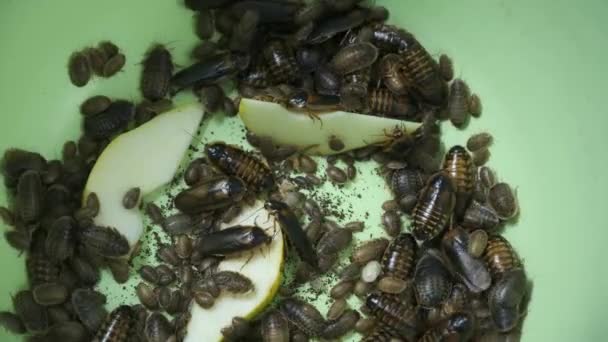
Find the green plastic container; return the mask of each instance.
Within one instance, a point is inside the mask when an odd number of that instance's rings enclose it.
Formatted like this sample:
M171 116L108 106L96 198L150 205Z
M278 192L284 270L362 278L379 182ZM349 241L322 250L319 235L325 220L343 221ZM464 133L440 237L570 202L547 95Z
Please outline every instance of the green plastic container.
M604 61L608 2L591 0L576 4L563 0L461 0L409 1L376 1L391 10L391 22L407 28L434 54L447 53L454 59L457 75L467 81L482 99L485 110L481 119L473 120L464 132L445 124L444 140L447 146L464 143L469 134L489 130L495 137L490 164L501 178L517 187L522 215L506 234L523 259L530 279L535 283L523 334L523 341L606 341L604 320L608 314L608 274L603 251L607 239L605 213L608 184L604 169L607 165L605 129L607 125L605 84L608 74ZM197 41L192 28L192 13L175 0L84 1L68 0L43 1L23 0L4 0L0 5L0 151L16 146L37 151L49 158L59 158L63 141L78 138L80 119L77 106L88 96L99 94L138 100L138 79L142 55L153 41L168 44L180 66L189 65L188 53ZM73 87L67 78L66 65L70 52L109 38L124 50L128 60L125 71L108 80L97 78L84 88ZM0 310L11 310L11 295L25 285L24 260L1 239L0 244ZM355 210L378 212L379 202L388 196L385 188L370 186L365 200L356 204ZM364 173L358 182L380 184L370 173ZM0 342L20 340L0 330ZM228 134L216 120L215 138ZM1 191L0 203L6 203L6 194ZM375 217L371 229L380 230Z

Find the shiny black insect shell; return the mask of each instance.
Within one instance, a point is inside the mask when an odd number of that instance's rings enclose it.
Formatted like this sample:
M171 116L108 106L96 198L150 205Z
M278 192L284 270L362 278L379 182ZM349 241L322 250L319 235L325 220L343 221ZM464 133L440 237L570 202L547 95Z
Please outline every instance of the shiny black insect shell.
M170 323L164 315L159 312L154 312L148 316L145 323L144 334L146 341L151 342L167 342L172 334L174 329Z
M270 243L272 237L266 234L264 230L255 226L235 226L205 235L195 245L193 249L204 256L215 255L227 255L241 252L253 249L262 245Z
M18 179L23 172L30 170L41 172L45 170L47 166L47 161L40 154L19 149L10 148L6 150L2 159L2 172L4 176L6 185L12 188L17 185Z
M68 67L68 71L69 77L73 85L78 87L82 87L87 84L91 77L92 72L86 54L79 52L75 52L77 53L72 54L69 60Z
M108 59L104 66L102 76L105 77L111 77L118 73L124 66L126 62L126 57L123 53L119 53Z
M162 45L159 44L152 47L148 52L143 62L143 70L140 81L140 88L144 97L152 101L160 99L166 96L169 91L171 78L173 73L173 64L170 52Z
M476 200L472 200L470 204L465 212L462 223L465 227L473 229L478 229L491 230L497 227L500 223L500 219L494 209L487 205L481 203Z
M394 26L382 24L376 24L372 26L373 37L372 35L372 42L383 51L394 53L402 53L411 46L412 35L408 32L400 28Z
M205 151L208 158L211 163L223 172L230 176L235 176L240 178L248 185L258 190L262 191L269 190L274 187L275 183L272 173L268 167L261 161L254 157L249 153L242 150L236 147L221 143L214 143L206 146Z
M355 28L361 25L367 17L367 12L362 9L356 9L344 14L337 14L334 16L329 17L322 20L318 23L308 37L308 43L313 44L319 44L328 40L338 34ZM328 2L329 5L336 1Z
M436 326L426 331L422 337L417 341L422 342L432 342L449 340L460 341L469 341L474 332L475 326L474 318L471 313L464 312L460 312L452 315L441 322Z
M97 332L93 341L100 342L125 342L129 341L129 334L134 323L134 312L130 306L122 305L112 311L103 324Z
M293 53L282 40L272 40L265 45L263 52L264 56L274 83L278 84L291 82L296 78L299 72L299 69Z
M340 95L342 105L345 109L354 111L357 110L367 110L367 102L368 92L371 75L370 68L366 68L345 76L342 82L339 95Z
M527 293L527 285L526 276L522 269L519 269L507 272L491 288L488 295L488 302L492 318L499 331L504 332L512 330L518 324L521 313L521 305Z
M302 260L314 267L318 267L318 261L317 254L302 227L298 219L291 209L284 203L275 200L268 200L263 207L275 216L282 230L287 236L290 242Z
M319 311L312 305L301 300L292 298L287 298L281 304L281 310L289 322L310 337L316 337L320 336L325 328L326 324L325 320Z
M205 59L205 60L194 64L174 74L171 80L172 87L178 90L190 87L194 85L211 85L223 80L228 77L236 75L239 71L246 70L249 64L249 56L242 54L238 54L222 53Z
M440 257L438 251L434 250L428 250L418 261L414 277L414 287L418 305L425 307L437 307L449 297L452 289L452 283L450 274Z
M30 223L36 221L42 213L43 207L43 187L40 175L37 171L29 170L23 173L19 178L17 187L16 204L16 209L19 216L25 223Z
M263 318L261 322L261 331L262 337L264 342L289 342L290 334L288 323L281 311L275 311L270 313Z
M234 177L217 177L197 184L194 187L184 190L177 195L174 200L175 206L181 211L188 214L195 214L227 207L241 201L247 189L246 186L240 178Z
M396 95L406 95L410 89L412 80L408 78L409 75L403 71L403 66L401 57L396 54L388 54L383 57L380 63L380 71L384 85Z
M126 255L130 249L128 240L119 232L114 228L108 227L90 226L79 231L80 241L86 245L86 246L100 255L107 257L118 257Z
M433 58L423 46L412 36L411 39L411 45L403 52L403 58L405 69L412 79L414 83L415 89L419 96L427 102L433 105L442 105L446 102L448 94L448 88L439 71L439 67Z
M117 100L110 105L105 111L93 115L89 115L84 118L83 128L86 135L97 140L102 140L113 136L125 130L133 117L135 109L135 107L131 102L123 100Z
M456 278L466 285L471 292L475 293L479 293L488 289L492 280L490 274L484 261L469 254L469 246L470 242L468 233L460 227L454 227L443 236L441 244L441 250L452 272Z
M436 237L444 228L451 216L455 206L455 187L451 178L443 172L439 172L431 177L422 191L418 202L414 208L412 215L412 223L411 228L413 234L417 240L426 241Z
M382 260L382 269L384 276L388 276L407 281L414 266L417 249L417 245L413 235L406 233L401 233L393 240L385 251Z
M398 297L390 295L376 293L372 293L367 296L365 303L366 307L370 310L373 316L377 318L377 320L395 331L402 337L408 340L412 339L416 333L416 329L418 324L418 320L415 308L403 303Z
M83 115L93 115L102 112L108 108L112 102L111 99L106 96L101 95L97 95L89 98L82 103L80 107L80 110Z

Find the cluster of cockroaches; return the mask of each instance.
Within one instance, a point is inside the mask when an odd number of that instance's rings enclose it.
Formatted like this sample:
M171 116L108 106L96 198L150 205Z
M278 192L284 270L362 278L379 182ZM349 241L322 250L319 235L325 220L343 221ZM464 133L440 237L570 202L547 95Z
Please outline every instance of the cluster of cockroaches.
M12 199L10 209L0 208L3 221L16 228L5 233L7 241L26 255L29 287L13 296L15 312L0 312L0 324L16 334L29 334L31 341L180 341L184 336L191 301L209 309L223 292L244 293L256 286L239 272L215 271L221 259L268 244L273 236L256 226L237 226L219 230L219 223L233 221L246 201L264 192L269 195L264 207L274 215L300 260L293 283L283 289L280 304L251 322L235 316L231 327L219 327L227 340L281 342L340 338L354 329L368 341L490 340L514 336L524 315L528 284L518 255L499 232L517 213L516 197L507 183L496 183L493 172L483 165L488 159L491 136L485 132L469 139L466 149L457 145L442 156L438 120L449 118L457 128L466 124L469 115L480 115L482 105L463 80L453 79L452 61L443 54L437 63L410 32L384 23L390 13L383 7L368 7L358 0L315 1L243 0L186 0L185 5L196 12L196 33L203 41L191 54L198 62L175 73L171 55L163 45L153 45L144 57L140 89L145 100L138 104L97 95L82 102L83 134L79 141L65 143L62 160L46 160L36 153L15 149L6 151L1 168ZM169 97L183 89L192 87L208 111L234 115L238 108L219 86L227 80L236 80L241 96L271 101L311 114L336 109L424 122L421 129L410 135L397 128L388 134L386 143L328 157L327 178L338 185L356 177L355 162L372 159L380 164L395 197L383 204L382 223L391 239L379 238L359 244L352 252L351 264L339 271L340 281L329 293L334 300L326 318L313 306L290 295L293 288L334 269L339 253L351 244L354 233L363 230L362 221L340 225L326 217L323 208L299 191L321 185L316 162L290 146L277 146L267 137L246 136L269 162L270 167L251 154L224 143L207 144L204 158L194 160L183 174L188 187L175 197L174 206L182 212L165 218L158 206L148 203L146 213L172 237L173 243L159 246L157 266L144 265L138 271L143 281L135 288L142 305L119 307L109 314L104 308L105 296L94 290L101 268L109 267L118 283L127 281L129 244L115 229L92 224L101 204L93 192L81 204L84 184L97 157L113 137L173 107ZM71 55L67 71L74 86L85 86L93 74L108 78L122 69L126 59L111 42ZM134 210L140 203L140 189L132 188L123 197L123 207ZM346 299L352 292L366 302L359 311L349 308ZM333 136L327 143L336 152L345 148L342 142ZM411 233L403 233L402 214L411 217ZM303 230L299 213L306 213L311 220ZM335 165L339 160L347 165L346 172ZM292 169L306 175L290 177ZM161 310L175 317L170 322Z

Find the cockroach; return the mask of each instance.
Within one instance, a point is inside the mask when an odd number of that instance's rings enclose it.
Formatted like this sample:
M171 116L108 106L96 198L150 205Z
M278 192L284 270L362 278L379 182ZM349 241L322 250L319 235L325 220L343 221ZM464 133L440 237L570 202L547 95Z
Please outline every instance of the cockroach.
M502 219L506 220L512 218L517 214L518 210L518 206L517 199L515 194L511 188L507 183L498 183L490 188L488 196L488 202L496 212L498 216Z
M83 53L87 56L89 63L91 69L95 75L99 76L103 76L103 69L108 59L108 57L103 49L101 49L90 47L92 48L86 48Z
M141 277L143 280L152 284L157 284L158 282L158 273L157 273L155 268L151 266L147 265L143 265L139 270L138 272Z
M46 330L49 325L48 315L45 307L42 306L35 301L32 291L24 290L17 293L13 298L13 305L16 313L23 323L28 331L33 332L40 332Z
M487 245L488 241L488 235L485 230L481 229L477 229L469 234L469 238L468 251L470 255L476 258L481 257Z
M221 53L205 59L205 60L194 64L174 74L171 80L171 84L174 89L179 90L190 87L196 84L201 85L207 85L214 84L222 80L235 75L240 71L246 70L249 64L249 56L243 54Z
M486 164L489 160L491 156L491 153L489 149L482 149L473 153L472 158L473 164L476 166L482 166Z
M490 168L486 166L482 166L478 168L477 173L477 177L478 181L482 184L484 188L490 189L492 187L496 184L496 177L494 171Z
M453 273L460 281L466 285L471 292L475 293L479 293L488 289L492 280L489 272L484 262L480 259L473 257L468 251L470 242L468 233L458 226L449 231L442 237L441 250Z
M502 332L507 332L513 329L519 322L521 314L520 306L527 292L527 283L525 274L523 270L517 269L504 274L502 278L493 285L488 295L488 299L489 307L493 322L497 329Z
M450 120L454 126L461 128L467 121L469 113L469 103L470 91L468 85L462 79L455 79L452 83L450 87L449 99L448 100L447 109Z
M100 279L100 271L98 267L91 262L87 260L83 257L74 255L68 260L72 270L77 276L80 282L86 285L92 286L97 283Z
M68 65L68 71L69 77L73 85L78 87L82 87L87 84L91 77L91 68L87 57L84 53L80 52L74 52L70 57Z
M187 259L191 256L193 247L193 243L191 238L186 235L181 235L176 238L175 245L175 249L178 256L182 259Z
M306 235L298 219L290 208L285 203L274 200L267 200L264 206L277 220L282 230L287 236L292 245L296 250L301 259L313 267L318 267L318 262L317 255Z
M483 257L492 275L493 279L495 279L504 273L521 267L521 263L517 254L508 241L503 237L499 235L491 235L488 239L487 245Z
M201 87L199 91L199 95L200 99L204 106L207 111L212 113L217 112L221 110L223 106L223 100L225 96L223 89L217 85L210 85Z
M371 332L363 338L362 338L361 342L391 342L397 340L400 335L396 330L388 326L384 325L379 325L373 324L377 326L370 328Z
M393 172L391 178L391 188L393 192L397 198L402 198L405 196L412 195L416 196L419 192L424 186L424 178L422 174L419 170L408 168L401 168Z
M147 318L145 323L144 334L146 341L151 342L164 342L168 341L174 330L172 326L165 316L159 312L152 312Z
M79 231L79 235L81 242L82 242L98 254L107 257L118 257L126 255L130 249L128 241L123 235L114 228L108 227L91 226Z
M371 74L369 68L366 69L362 69L351 74L345 76L342 82L339 94L340 96L342 106L347 110L356 111L364 111L368 106L369 93L368 95Z
M123 284L127 282L130 276L130 267L128 261L125 259L111 258L106 259L106 263L115 281L119 284Z
M334 299L342 299L346 297L351 294L354 289L355 283L356 282L348 281L344 281L338 283L331 288L330 293L330 297Z
M394 117L398 117L406 119L413 118L418 112L416 107L407 97L401 96L395 96L389 89L383 88L379 88L377 89L372 89L367 96L368 102L368 111L370 114Z
M353 293L360 298L365 298L374 288L374 284L366 282L361 279L355 283L355 287L354 288Z
M141 189L139 187L135 187L128 190L123 197L122 202L124 208L127 209L132 209L136 207L139 201L141 193Z
M338 319L331 321L327 322L327 324L321 335L324 338L329 339L333 339L338 338L344 335L353 330L357 322L360 318L360 314L354 310L348 310L341 315Z
M5 183L12 188L17 185L18 180L22 173L28 170L43 172L47 166L47 161L40 154L19 149L12 148L5 151L2 160L2 172L5 178Z
M260 62L256 63L252 63L252 66L245 72L241 75L239 79L241 83L257 88L266 88L270 83L270 76L269 71L267 65Z
M163 229L170 235L175 235L188 234L192 233L195 227L195 223L193 217L182 213L178 213L165 218L162 224Z
M40 175L37 171L29 170L22 173L19 179L17 187L16 204L16 210L20 217L24 222L29 223L36 221L42 213L43 209L43 187Z
M293 53L282 40L273 40L268 42L263 51L264 58L269 67L269 71L272 76L273 81L277 84L288 83L294 80L299 72L299 69Z
M314 47L301 46L296 50L295 55L296 60L300 69L305 72L312 72L317 71L322 68L325 71L329 71L331 74L331 70L322 64L326 58L324 51L318 47Z
M194 249L198 252L205 256L216 255L227 255L251 250L264 244L268 244L273 239L262 229L255 226L234 226L211 233L204 236L195 244Z
M393 240L385 251L382 257L382 270L385 276L389 276L403 280L407 280L414 266L415 257L417 250L417 245L413 235L406 233L401 233Z
M147 100L155 101L165 97L169 91L171 79L173 72L173 66L172 57L169 51L161 44L156 44L147 53L145 58L142 63L143 65L143 70L140 81L140 88L143 95Z
M50 185L58 182L62 176L63 172L63 166L60 160L52 160L48 162L47 169L45 172L41 173L42 181L45 185Z
M329 308L327 314L327 319L330 320L335 320L339 318L348 308L348 302L343 298L341 299L335 300Z
M363 265L367 264L370 260L379 260L382 256L389 244L389 240L385 238L378 238L376 239L369 240L358 246L354 248L351 258L353 262L359 265Z
M215 301L215 297L214 297L209 293L205 291L195 291L193 294L193 298L196 303L197 304L201 307L205 309L209 309L210 308L214 305Z
M4 328L9 332L13 334L23 334L26 332L26 328L23 323L21 319L15 314L11 312L6 311L2 311L0 314L0 325Z
M408 283L404 280L397 278L393 276L385 276L378 281L377 288L382 292L390 294L399 294L405 291L408 285Z
M415 309L401 302L395 297L388 295L373 293L368 295L365 302L367 307L377 319L377 320L395 331L403 338L410 339L415 335L418 325L418 321Z
M486 149L491 145L493 141L493 137L491 134L484 132L478 133L471 136L469 138L467 141L466 146L469 151L474 152L484 149Z
M361 317L357 322L355 325L354 330L359 333L365 336L369 336L372 330L376 325L376 321L374 318L366 317Z
M453 62L451 58L445 54L441 54L439 58L439 69L440 73L444 80L444 81L448 82L452 80L454 77L454 71Z
M500 223L500 219L498 215L494 209L485 204L483 204L476 200L473 200L465 212L462 224L466 227L472 229L477 228L487 230L491 230L497 227Z
M260 191L269 190L275 186L274 178L269 168L259 160L241 149L222 143L214 143L206 146L205 151L210 162L226 174L241 178L247 184Z
M396 54L387 54L381 59L380 66L381 74L384 85L392 92L396 95L405 95L409 92L412 85L412 80L408 76L410 75L403 71L403 65L402 58Z
M8 231L5 231L4 236L6 241L9 245L15 249L20 252L25 252L30 248L31 242L31 238L30 233L26 231L16 230L12 230Z
M249 52L258 33L260 18L259 14L255 11L247 10L242 15L232 29L232 34L230 38L229 47L231 51Z
M414 277L414 287L418 305L425 307L437 307L447 299L451 292L453 284L451 280L450 275L447 269L436 250L427 250L425 254L418 260Z
M240 17L247 11L255 11L259 16L261 24L269 24L292 23L296 11L300 8L300 4L278 1L244 0L246 1L239 1L230 7L230 10L233 16Z
M134 313L130 306L125 305L121 305L111 312L103 324L97 332L93 341L104 342L125 342L129 341L130 333L134 319Z
M111 77L115 75L120 71L121 71L124 66L126 62L126 57L123 53L118 53L112 57L108 59L108 60L104 66L103 70L103 74L102 76L107 78Z
M437 236L444 228L451 216L455 206L455 187L451 178L443 172L439 172L432 176L427 182L421 193L420 198L413 210L412 215L412 223L411 227L413 235L418 240L427 241Z
M347 174L341 169L337 167L332 165L328 165L326 169L326 173L329 178L333 183L342 184L347 183L345 182L349 179L348 178Z
M35 286L39 284L53 282L57 281L59 277L59 271L60 271L58 263L53 259L51 259L43 253L31 253L26 260L26 267L30 286Z
M372 65L378 59L378 49L371 43L363 42L365 43L356 43L348 45L342 48L333 58L331 65L334 71L341 75L349 74L368 67Z
M443 164L443 171L452 179L455 186L456 204L454 211L459 218L463 216L465 211L469 204L470 198L474 187L475 177L475 169L470 154L461 145L455 145L446 154Z
M174 202L176 207L181 211L188 214L195 214L227 207L233 205L238 202L244 197L246 190L246 186L240 178L234 177L215 177L206 181L198 183L195 187L184 190L176 196Z
M201 9L196 12L195 18L195 32L201 40L207 40L211 38L215 30L214 22L213 17L213 12L207 9Z
M401 231L402 227L401 217L397 211L390 210L384 212L381 218L384 230L389 236L394 237L398 235Z
M411 43L413 36L408 32L402 29L389 25L379 23L372 26L372 43L373 43L382 50L391 53L402 53L408 49L412 45Z
M98 49L102 50L108 58L114 57L115 56L119 53L119 49L117 45L110 41L101 41L98 45Z
M412 35L410 41L411 44L402 54L406 72L410 75L414 83L416 92L427 102L434 105L442 105L446 102L448 95L448 88L440 73L438 65L425 48Z
M134 114L135 107L131 102L123 100L116 100L105 110L97 114L89 115L84 118L84 131L86 135L96 140L103 140L121 132L126 129Z
M475 327L474 317L470 313L466 313L455 313L448 318L441 322L436 326L426 331L422 337L417 341L422 342L430 342L441 341L447 339L453 339L461 341L469 340L473 335Z
M297 163L296 168L297 169L301 172L306 173L315 173L317 169L317 164L311 157L301 154L303 155L299 155L296 159Z
M102 112L106 110L110 105L112 101L109 97L102 95L98 95L89 98L82 103L80 107L80 112L84 115L94 115Z
M15 214L9 209L5 207L0 207L0 218L3 223L8 226L15 226L16 221L15 216Z
M320 238L316 246L317 254L328 254L337 253L341 251L349 245L352 241L352 231L347 229L340 228L334 229L327 232Z
M57 305L63 303L68 299L69 295L68 290L66 286L60 283L47 283L38 285L32 289L33 299L39 304L45 306Z
M341 14L329 17L320 21L308 37L308 44L320 44L330 39L340 33L359 27L365 20L367 16L366 11L359 9L355 9L346 14Z
M316 337L320 336L325 328L326 324L325 320L319 311L315 307L310 304L300 300L292 298L287 298L281 304L281 310L289 322L310 337Z
M87 289L76 289L71 296L71 303L75 314L82 323L86 326L89 331L98 331L106 319L107 313L103 305L106 299L99 293L93 290Z
M158 285L163 286L167 286L175 282L177 278L173 269L168 266L164 264L163 264L156 266L156 270L159 276Z
M227 271L220 271L212 275L214 281L220 289L228 292L235 293L245 293L254 290L254 285L249 278L237 272Z
M469 98L468 107L469 105L469 110L471 115L476 118L480 116L482 112L482 104L480 99L478 95L476 94L472 94Z
M223 106L224 114L230 117L233 117L237 115L239 111L239 106L237 102L236 104L234 100L229 97L224 97ZM238 99L235 101L239 101Z
M268 314L262 318L261 327L261 331L262 337L264 342L289 342L290 333L288 323L281 311L273 311Z

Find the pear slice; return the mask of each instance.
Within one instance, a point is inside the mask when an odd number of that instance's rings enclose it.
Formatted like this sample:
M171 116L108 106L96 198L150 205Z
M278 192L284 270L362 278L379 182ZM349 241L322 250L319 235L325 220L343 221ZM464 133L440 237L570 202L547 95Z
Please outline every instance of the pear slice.
M284 145L292 145L300 147L305 153L325 155L339 153L376 143L380 143L387 140L387 135L397 127L411 133L421 125L420 123L339 111L316 114L318 118L314 118L304 113L290 111L279 104L243 98L240 103L239 114L246 127L252 132L260 136L267 136L272 138L274 142ZM344 143L344 149L337 151L332 150L328 144L333 135Z
M127 210L123 207L122 198L129 189L136 187L140 188L142 196L149 193L171 181L192 139L191 132L195 132L203 116L203 110L199 103L184 106L162 114L139 127L115 138L104 150L93 167L86 184L84 194L84 199L90 192L95 192L99 198L100 204L100 210L98 216L93 220L97 225L114 227L128 239L131 249L135 246L143 232L143 224L138 209Z
M283 235L278 225L274 225L274 220L263 207L259 200L254 206L245 210L231 222L223 226L224 228L236 225L256 225L264 230L273 237L271 243L260 247L252 252L246 252L237 257L230 257L221 262L218 269L239 272L249 278L253 283L255 288L252 292L240 295L236 295L223 292L216 300L214 306L209 309L203 309L194 302L191 309L191 317L184 342L196 342L200 341L213 342L222 340L221 329L230 325L233 317L251 318L265 308L274 298L281 282L284 251Z

